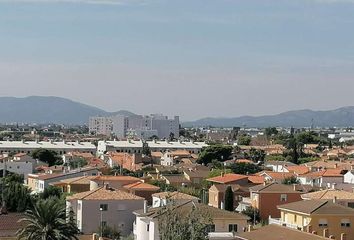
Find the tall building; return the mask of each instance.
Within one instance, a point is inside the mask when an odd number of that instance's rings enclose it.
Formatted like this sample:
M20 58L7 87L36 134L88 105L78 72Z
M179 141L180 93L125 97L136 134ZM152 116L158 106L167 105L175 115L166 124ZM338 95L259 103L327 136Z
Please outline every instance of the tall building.
M99 117L90 117L89 122L89 131L91 134L100 135L104 135L108 136L111 135L113 129L112 118L110 117L103 117L97 116Z
M140 138L146 139L155 135L160 138L169 138L172 133L175 138L179 138L179 118L180 117L176 116L172 119L170 119L166 116L158 114L154 114L147 116L138 115L130 116L117 116L113 117L113 132L117 138L124 138L128 136L134 136Z

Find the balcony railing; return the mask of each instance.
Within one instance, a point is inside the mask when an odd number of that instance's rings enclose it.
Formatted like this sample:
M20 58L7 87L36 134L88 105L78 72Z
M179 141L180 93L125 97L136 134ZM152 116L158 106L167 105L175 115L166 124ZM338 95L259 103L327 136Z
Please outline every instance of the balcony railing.
M212 232L208 234L208 239L212 240L215 239L219 239L217 240L224 239L233 239L236 235L235 233L231 232Z
M269 224L274 224L283 226L294 229L301 229L301 227L298 227L298 226L294 224L290 224L285 222L280 219L273 218L269 217Z

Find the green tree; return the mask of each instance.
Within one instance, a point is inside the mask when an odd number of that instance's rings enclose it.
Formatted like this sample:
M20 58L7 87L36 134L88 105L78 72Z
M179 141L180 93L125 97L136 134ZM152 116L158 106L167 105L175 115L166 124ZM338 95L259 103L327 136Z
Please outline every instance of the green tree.
M270 136L276 135L278 134L278 130L274 127L269 127L265 129L264 132L267 137L272 137Z
M40 198L45 199L56 197L56 198L60 199L63 193L61 189L59 187L53 186L47 186L49 187L45 188L43 192L39 194L40 196Z
M291 162L295 163L293 164L298 164L299 161L298 161L301 156L303 156L303 143L298 141L299 140L292 135L291 136L288 140L286 146L289 151L288 155L291 156Z
M234 211L234 195L232 189L231 185L230 187L229 185L226 189L225 194L225 210L230 211Z
M248 134L244 134L239 136L237 141L237 145L243 145L247 146L250 145L252 139L251 136L247 135Z
M249 156L252 161L257 162L264 162L265 157L266 155L264 150L260 149L251 148L249 152Z
M290 176L292 177L288 177L282 180L282 184L290 185L294 184L298 184L299 182L299 180L294 176Z
M17 232L17 236L19 240L25 240L29 239L34 240L67 240L78 239L77 235L79 232L74 221L72 212L67 220L67 214L66 210L65 205L60 203L57 199L49 198L51 199L37 201L32 210L26 210L25 217L19 221L24 223L24 227Z
M245 174L243 175L253 174L261 171L262 170L258 165L247 163L233 163L228 167L233 173L238 174Z
M5 181L5 184L4 195L1 191L1 196L3 195L5 199L1 199L3 203L3 201L5 201L7 210L11 212L22 212L26 210L27 208L31 206L32 202L31 195L30 196L31 191L25 186L21 183L15 182L10 182L6 183Z
M194 240L204 240L208 237L207 226L211 224L211 220L207 213L199 209L194 206L192 206L190 210L185 212L181 211L180 208L170 205L165 207L160 211L159 224L159 231L161 240L187 240L185 239Z
M199 155L198 163L203 164L208 164L212 162L212 160L224 161L229 159L231 157L232 151L233 150L232 146L227 145L215 144L217 145L213 145L203 148L200 154Z
M58 164L62 164L62 162L60 158L55 151L50 150L46 149L37 149L32 152L31 155L33 158L39 160L43 162L48 163L49 166L52 166Z

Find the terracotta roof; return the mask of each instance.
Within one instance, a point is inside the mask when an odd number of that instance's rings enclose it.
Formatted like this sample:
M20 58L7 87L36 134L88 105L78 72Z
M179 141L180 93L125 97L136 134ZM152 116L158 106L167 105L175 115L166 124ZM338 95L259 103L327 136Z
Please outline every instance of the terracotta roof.
M261 184L265 182L265 177L263 176L252 175L248 176L249 183L250 182L256 184Z
M173 183L190 183L191 181L185 178L184 175L164 175L163 178L164 178L170 182Z
M137 183L134 183L123 186L123 188L128 189L139 190L143 190L156 191L160 190L160 187L155 186L147 183L139 182L135 182Z
M184 173L189 176L193 178L204 178L208 177L208 176L210 172L211 171L205 171L201 170L199 171L189 170L185 170Z
M122 191L111 188L106 187L108 186L104 186L94 190L85 192L78 193L71 196L67 197L67 200L141 200L145 198L143 198L138 196Z
M174 150L176 151L172 151L171 154L174 156L190 156L190 152L186 150Z
M331 200L335 198L335 197L340 200L340 199L345 200L354 200L354 194L353 192L349 192L342 190L331 189L327 189L325 190L307 193L302 195L302 198L305 199L318 199Z
M313 234L307 233L302 231L289 228L278 225L271 224L266 226L265 226L253 231L241 233L236 236L238 236L243 240L297 240L328 240L328 238L326 238Z
M249 188L252 186L241 186L238 184L233 184L229 185L223 184L213 184L210 189L211 191L213 188L215 189L219 192L225 192L227 187L230 186L231 186L233 192L248 192L249 194Z
M292 172L300 175L308 173L311 170L306 166L289 166L285 168L290 172Z
M349 215L354 216L354 209L340 205L336 203L333 203L333 200L321 200L317 199L315 200L304 200L290 203L278 206L278 209L291 211L298 212L310 215L311 214L320 214L318 215L324 214L345 215Z
M219 183L224 183L224 184L240 180L248 178L249 177L245 175L233 174L226 174L223 176L219 176L208 179L207 180L207 181Z
M311 172L301 175L301 177L316 178L323 177L321 176L328 177L343 177L343 176L346 171L347 170L337 169L327 169L327 170L312 172Z
M238 159L234 162L239 163L245 163L254 164L254 162L250 160L246 159Z
M102 176L98 176L93 179L93 180L100 181L128 181L126 180L131 181L136 181L136 182L140 181L140 179L135 177L129 176L116 176L100 175Z
M287 178L294 177L295 177L295 174L294 173L286 172L277 172L267 171L263 171L259 173L256 174L262 176L267 175L274 180L283 180Z
M151 156L157 158L161 158L162 157L162 153L160 152L151 152Z
M296 193L300 191L295 191L293 186L291 185L279 184L274 182L274 183L267 184L265 185L263 184L252 187L249 189L253 192L272 193Z
M162 192L153 194L152 196L155 197L162 199L166 199L181 200L198 200L200 199L194 196L179 192L175 191L176 192Z
M72 178L61 180L60 183L71 184L84 184L86 185L91 183L89 182L97 176L82 176L80 177Z

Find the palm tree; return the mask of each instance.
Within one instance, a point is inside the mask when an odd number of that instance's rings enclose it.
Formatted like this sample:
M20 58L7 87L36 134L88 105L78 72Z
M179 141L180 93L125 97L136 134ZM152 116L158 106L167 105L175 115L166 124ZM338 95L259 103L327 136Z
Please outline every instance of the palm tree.
M33 209L27 210L25 214L27 216L19 221L25 223L25 227L21 229L17 232L17 237L19 240L23 239L40 240L71 240L73 239L78 240L77 236L76 236L79 232L74 221L71 213L69 214L69 218L67 218L67 212L64 204L60 202L57 198L50 198L46 200L40 200L35 203Z

